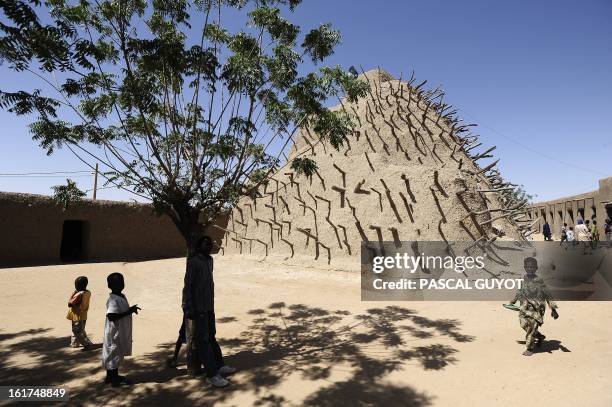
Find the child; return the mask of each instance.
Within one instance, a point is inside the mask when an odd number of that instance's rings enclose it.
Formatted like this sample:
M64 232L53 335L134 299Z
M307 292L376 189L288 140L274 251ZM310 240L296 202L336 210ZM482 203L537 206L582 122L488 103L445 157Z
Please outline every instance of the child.
M523 353L524 356L532 356L536 346L540 346L546 337L538 331L543 324L543 320L547 304L551 310L551 315L555 320L559 317L556 306L542 279L537 277L536 272L538 268L537 261L534 257L529 257L524 259L524 268L526 272L523 283L519 291L511 302L513 304L520 300L519 319L520 327L526 331L526 349Z
M562 242L567 241L567 232L568 228L567 227L567 223L564 223L561 229L561 243L564 243Z
M573 227L569 227L569 229L567 232L567 241L570 242L575 242L575 236Z
M568 232L567 223L564 223L561 229L561 239L560 246L565 248L567 251Z
M588 250L590 253L590 239L591 235L588 226L587 226L589 221L587 220L587 224L581 219L578 219L577 224L575 228L575 232L576 236L578 242L582 242L581 244L583 247L583 254L586 254Z
M591 227L591 244L593 249L596 249L599 243L599 233L597 227L597 221L593 219Z
M125 356L130 356L132 351L132 313L138 314L140 308L136 305L130 306L125 295L121 293L125 286L123 275L119 273L112 273L107 278L107 284L111 291L106 304L107 308L102 355L102 362L107 372L105 383L111 383L113 387L117 387L123 384L132 384L127 378L118 374L118 368Z
M71 295L68 302L69 311L68 309L67 319L71 321L72 329L71 346L75 348L83 346L85 350L93 349L93 345L86 333L85 329L91 293L87 290L88 280L86 276L79 276L74 280L75 290Z

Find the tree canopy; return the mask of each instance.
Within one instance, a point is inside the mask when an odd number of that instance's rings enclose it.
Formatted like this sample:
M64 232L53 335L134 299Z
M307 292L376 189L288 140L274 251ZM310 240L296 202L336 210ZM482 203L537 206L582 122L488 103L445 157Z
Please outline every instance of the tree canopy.
M158 212L169 214L188 243L199 237L203 225L212 222L220 211L236 203L241 196L256 194L258 188L286 159L285 152L298 128L307 126L315 130L321 140L338 148L351 133L354 123L347 111L330 111L325 105L330 97L346 97L350 102L365 95L367 85L338 66L318 67L341 41L340 33L326 23L305 32L282 15L294 12L301 0L45 0L0 0L0 63L17 72L29 73L40 79L41 87L34 89L0 89L0 107L18 115L32 115L30 130L33 137L49 155L59 148L67 148L90 167L100 162L107 183L123 188L151 201ZM316 162L304 157L296 157L290 165L298 172L310 176L316 169ZM239 13L249 24L234 33L224 24L229 13Z
M81 200L85 197L86 193L82 191L77 187L75 182L70 179L66 179L66 185L53 186L52 189L54 193L53 198L56 203L62 206L64 210L70 205Z

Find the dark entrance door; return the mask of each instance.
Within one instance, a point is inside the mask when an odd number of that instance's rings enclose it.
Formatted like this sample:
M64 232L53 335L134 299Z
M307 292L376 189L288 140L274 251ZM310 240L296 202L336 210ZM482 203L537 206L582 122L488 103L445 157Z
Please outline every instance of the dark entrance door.
M63 222L62 238L60 252L60 258L62 262L73 262L81 260L84 260L84 224L85 222L77 220L67 220Z

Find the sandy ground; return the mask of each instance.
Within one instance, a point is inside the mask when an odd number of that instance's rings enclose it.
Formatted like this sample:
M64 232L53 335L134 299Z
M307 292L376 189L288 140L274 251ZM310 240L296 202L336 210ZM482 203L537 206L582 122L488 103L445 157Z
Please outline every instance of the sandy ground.
M108 263L8 269L0 269L3 291L0 301L0 385L62 385L70 388L72 404L180 405L195 401L198 405L267 406L303 405L504 406L512 405L573 406L612 406L612 303L560 303L559 320L547 319L542 331L548 336L540 352L529 358L522 356L522 333L515 313L494 302L360 302L359 277L354 273L314 270L261 263L234 257L217 257L216 265L217 332L228 363L240 369L229 388L216 391L205 385L202 378L189 379L183 363L176 369L165 368L165 360L171 354L180 324L180 293L185 259L175 259L136 263ZM140 304L142 312L134 318L134 356L127 360L123 369L136 383L130 388L113 389L101 383L105 374L100 363L100 351L84 352L68 347L70 331L65 305L76 275L88 275L92 294L87 331L96 342L101 341L104 322L104 306L108 293L104 277L117 270L126 276L125 293L132 304Z

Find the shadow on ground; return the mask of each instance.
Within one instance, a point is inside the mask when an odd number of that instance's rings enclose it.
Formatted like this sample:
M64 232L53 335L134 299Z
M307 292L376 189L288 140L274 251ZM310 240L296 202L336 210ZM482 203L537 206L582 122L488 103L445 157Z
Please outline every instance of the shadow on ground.
M457 349L448 344L473 341L474 337L460 333L460 322L456 320L426 318L409 309L397 306L370 309L356 316L341 310L332 311L300 304L273 303L266 309L250 310L251 324L237 337L220 340L227 363L240 368L229 388L214 391L206 387L201 379L189 379L183 365L176 369L165 368L165 361L173 349L174 343L159 345L154 352L127 359L123 369L135 383L134 387L115 389L101 384L100 351L83 352L66 347L69 337L45 337L46 330L33 330L17 333L0 333L0 384L25 385L60 385L79 378L83 380L70 388L72 402L102 404L109 402L166 405L191 401L211 405L230 400L237 392L250 394L256 406L283 406L291 404L276 390L291 376L302 381L317 382L313 393L308 395L301 404L309 406L363 405L377 404L381 405L426 406L432 404L432 397L406 385L395 384L385 379L390 374L412 363L426 370L440 370L456 362ZM5 356L23 352L31 357L31 363L14 365ZM218 324L235 322L233 318L219 319ZM217 330L222 334L222 324Z
M540 346L536 345L534 353L551 353L557 351L565 352L567 353L572 351L566 347L558 340L544 340ZM526 343L523 339L516 342L523 345Z

